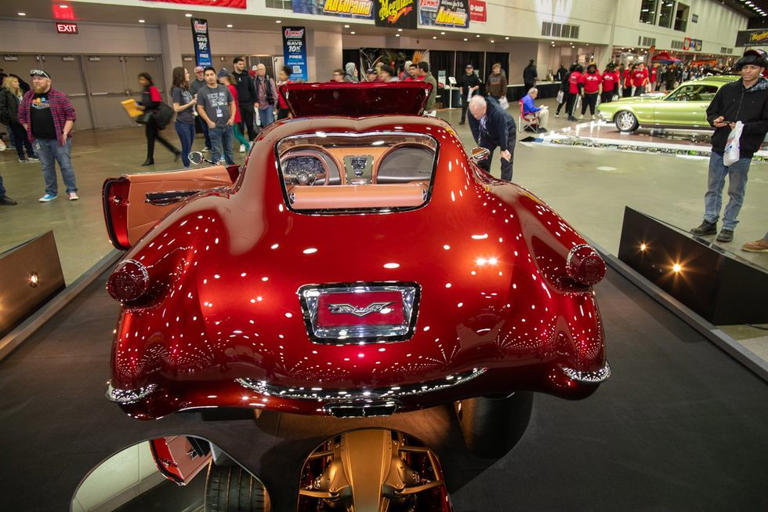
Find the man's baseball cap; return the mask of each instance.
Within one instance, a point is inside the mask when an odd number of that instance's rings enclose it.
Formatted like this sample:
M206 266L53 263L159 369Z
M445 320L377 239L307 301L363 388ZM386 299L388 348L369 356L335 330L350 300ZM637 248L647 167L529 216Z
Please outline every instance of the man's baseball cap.
M204 68L201 66L197 66L194 68L194 72L196 73L200 72L204 72Z
M466 69L471 68L473 68L473 65L471 64L467 64L465 67Z
M366 70L366 74L375 74L377 73L375 69L373 68L369 68Z
M33 69L31 70L30 71L30 77L39 76L41 76L48 79L51 79L51 75L44 70L40 69Z
M737 69L741 69L745 65L755 65L761 67L768 67L768 56L764 50L756 48L750 48L744 52L743 56L739 59L734 67Z

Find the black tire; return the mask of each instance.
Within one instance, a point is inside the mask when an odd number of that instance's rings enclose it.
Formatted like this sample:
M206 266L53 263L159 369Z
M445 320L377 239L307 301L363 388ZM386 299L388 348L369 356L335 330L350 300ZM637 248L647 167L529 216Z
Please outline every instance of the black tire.
M614 117L614 122L618 130L622 132L631 132L635 131L639 127L639 123L636 116L632 112L625 110L623 110L616 113Z
M269 497L262 483L247 471L237 465L220 466L211 462L209 466L206 481L205 504L205 512L269 512L270 508Z
M501 398L481 397L463 400L455 403L455 408L463 437L467 448L476 455L483 457L498 458L504 455L514 447L523 435L530 421L533 403L533 392L517 392L510 396Z

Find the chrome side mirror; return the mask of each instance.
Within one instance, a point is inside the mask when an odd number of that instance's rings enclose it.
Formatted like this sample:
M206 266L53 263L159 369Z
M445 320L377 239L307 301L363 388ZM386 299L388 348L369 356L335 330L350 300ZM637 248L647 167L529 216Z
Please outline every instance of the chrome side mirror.
M197 165L199 165L204 161L204 157L201 151L195 151L190 153L189 153L188 157L191 162Z
M476 147L471 150L470 161L476 164L489 158L490 154L491 154L489 149L482 147Z

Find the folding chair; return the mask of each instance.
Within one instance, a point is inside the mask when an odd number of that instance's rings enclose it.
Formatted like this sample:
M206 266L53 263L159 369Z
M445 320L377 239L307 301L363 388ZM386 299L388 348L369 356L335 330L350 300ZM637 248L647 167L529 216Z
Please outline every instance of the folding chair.
M523 131L530 128L535 132L538 132L538 118L535 113L524 114L524 106L522 100L517 103L519 103L520 111L518 123L519 131Z

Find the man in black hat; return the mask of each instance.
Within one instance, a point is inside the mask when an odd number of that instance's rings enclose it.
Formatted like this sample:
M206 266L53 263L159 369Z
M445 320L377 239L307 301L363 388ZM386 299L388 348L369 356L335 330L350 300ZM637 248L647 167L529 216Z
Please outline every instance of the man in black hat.
M44 203L57 199L58 189L55 165L58 161L69 201L79 200L74 170L71 161L71 134L76 118L75 110L66 94L53 88L50 74L43 69L34 69L30 71L32 89L24 95L18 109L18 120L24 127L41 163L45 186L45 195L38 200Z
M723 215L723 226L717 237L717 242L732 242L735 228L738 222L737 217L743 202L749 168L753 154L758 150L768 131L768 81L760 75L768 65L765 52L757 49L748 49L734 67L740 71L741 79L722 86L718 91L707 109L707 120L716 128L711 138L712 148L709 165L707 193L705 195L705 211L703 221L698 227L691 229L691 233L701 236L715 235L722 204L722 193L727 175L729 182L728 192L729 200ZM743 123L743 131L739 141L739 160L729 166L725 165L723 159L728 137L738 120Z
M465 75L461 77L458 83L460 91L462 108L460 124L465 124L467 111L471 97L479 93L479 89L481 83L479 78L475 72L472 64L467 64L465 68Z

